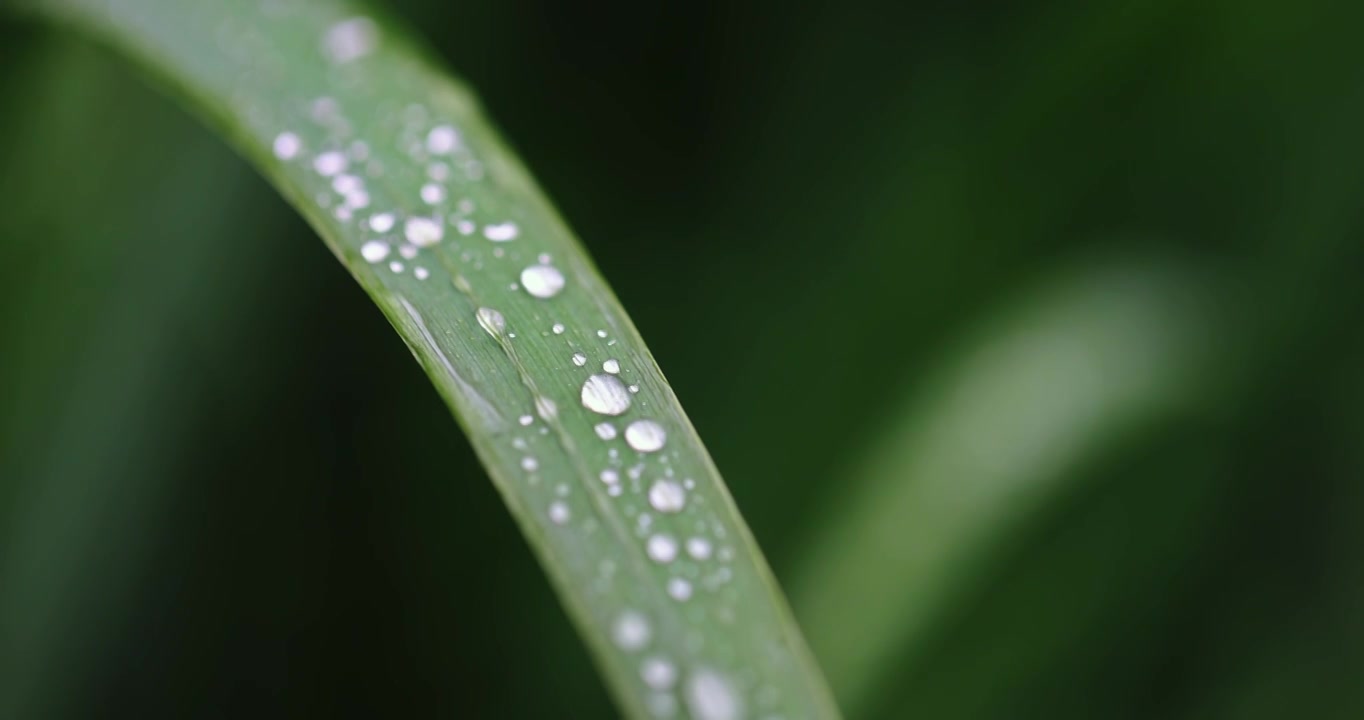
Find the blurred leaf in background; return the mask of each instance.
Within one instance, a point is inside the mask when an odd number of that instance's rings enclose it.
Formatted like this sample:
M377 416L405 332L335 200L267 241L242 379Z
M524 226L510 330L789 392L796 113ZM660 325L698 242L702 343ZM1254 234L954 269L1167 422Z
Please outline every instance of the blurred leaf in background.
M1364 53L1355 38L1364 10L1323 0L1184 3L697 3L669 6L409 1L391 3L474 88L598 260L675 386L814 638L878 638L821 656L851 717L1017 718L1022 717L1354 718L1363 715L1364 479L1364 283ZM399 341L316 239L240 160L100 50L13 21L0 27L0 239L7 255L0 284L0 717L371 716L610 717L613 712L564 616L458 431ZM1099 361L1097 379L990 364L999 403L955 420L951 394L972 386L974 347L1028 347L1036 298L1059 298L1044 335ZM1067 426L1065 462L999 464L1017 483L974 483L938 458L1026 459L1042 449L997 428L1047 429L1044 398L1072 404L1092 392L1126 399L1090 407ZM855 542L872 524L856 508L888 509L927 483L946 501L989 508L971 533L926 525L918 502L876 553ZM1138 286L1151 315L1103 311L1155 258L1179 280ZM946 570L918 577L904 557L931 550ZM401 436L416 451L398 462L373 450ZM936 601L864 612L906 592ZM956 421L953 445L922 429ZM819 577L857 577L857 587L819 587Z

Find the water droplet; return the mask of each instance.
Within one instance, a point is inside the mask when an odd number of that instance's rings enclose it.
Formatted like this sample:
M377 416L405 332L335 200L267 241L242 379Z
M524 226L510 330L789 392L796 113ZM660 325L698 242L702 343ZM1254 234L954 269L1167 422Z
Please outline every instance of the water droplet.
M419 250L414 246L407 244L402 244L399 248L399 254L405 259L412 260L419 254Z
M666 659L655 657L644 660L640 667L641 678L650 687L656 690L665 690L671 688L677 679L677 670L675 665Z
M558 269L551 265L540 264L527 267L521 272L520 277L521 284L529 294L536 298L547 299L553 297L563 290L566 282L564 276Z
M667 584L667 591L670 597L680 602L688 600L693 595L693 589L692 585L688 580L681 578L671 578Z
M472 221L466 220L460 220L455 223L457 231L462 235L466 236L472 234L475 230L476 226Z
M534 421L534 417L530 415L521 415L518 420L519 424L523 426L527 426L531 425Z
M594 426L594 429L598 437L604 440L609 440L614 439L617 435L617 430L613 424L607 422L603 422Z
M577 352L573 354L571 359L575 366L581 367L585 365L587 361L586 357L582 352Z
M562 525L568 522L571 516L570 510L566 503L559 501L554 501L549 507L548 512L548 516L551 521L558 525Z
M694 537L686 540L686 548L689 555L693 558L699 560L706 560L712 555L712 545L707 539L699 537Z
M666 442L667 435L662 426L651 420L637 420L627 426L624 433L625 440L630 447L640 452L654 452L663 448Z
M335 24L326 31L323 41L323 47L326 54L334 63L341 64L352 62L372 53L377 48L379 41L379 27L368 17L354 17Z
M523 470L529 472L533 472L539 468L538 459L528 456L522 459L520 464Z
M638 384L633 384L628 387L629 393L635 394L639 392L640 388Z
M399 261L395 260L389 263L389 270L395 273L399 273L403 272L404 268L404 264Z
M677 513L684 509L686 502L686 491L675 482L668 480L659 480L654 483L650 489L648 495L650 505L657 511L665 513Z
M612 374L618 374L620 371L620 366L618 361L614 359L609 359L604 362L603 363L602 367L605 372Z
M514 240L519 234L519 228L516 223L508 221L501 223L485 225L483 231L485 238L494 242L504 242Z
M444 230L440 224L430 218L420 217L414 217L407 220L404 226L404 234L408 242L418 247L428 247L437 243L442 239Z
M565 326L561 323L555 323L551 329L554 335L558 335L562 334L566 330Z
M612 635L617 646L623 650L630 652L640 650L648 644L651 636L651 629L647 619L640 613L633 611L626 611L619 616L613 626Z
M370 217L369 222L369 226L374 232L385 233L392 229L395 223L395 219L392 213L380 213Z
M343 153L336 151L329 151L321 154L314 158L313 166L315 171L320 175L327 177L332 177L344 171L347 166L347 159Z
M385 242L376 240L371 240L364 243L361 247L361 255L368 263L378 263L385 259L388 255L391 247Z
M619 476L618 472L612 469L604 469L599 476L601 481L609 485L619 482Z
M727 679L722 675L705 667L693 672L688 680L684 695L687 706L695 720L738 720L742 715L742 703Z
M537 413L543 420L549 421L557 417L557 404L552 400L543 396L538 396L535 402Z
M629 409L632 400L619 379L613 376L604 374L591 375L584 384L581 391L581 400L584 407L599 414L614 416L621 415Z
M491 335L498 338L505 331L506 323L504 316L497 310L485 307L482 307L477 310L477 319L480 325Z
M278 159L287 161L292 159L297 156L302 147L301 139L295 133L289 132L283 132L276 137L273 143L273 152Z
M420 189L420 195L423 201L430 205L436 205L444 201L446 197L446 191L442 186L434 183L427 183Z
M426 149L433 154L440 155L449 154L458 146L460 141L458 133L451 125L439 125L430 130L426 139Z
M418 266L414 268L414 273L415 277L419 280L426 280L429 276L429 272L425 267Z
M650 537L646 544L646 550L649 557L656 562L665 563L671 562L676 558L678 550L678 543L671 535L659 534Z
M604 329L600 329L596 331L596 335L600 338L605 338L609 335L607 333Z

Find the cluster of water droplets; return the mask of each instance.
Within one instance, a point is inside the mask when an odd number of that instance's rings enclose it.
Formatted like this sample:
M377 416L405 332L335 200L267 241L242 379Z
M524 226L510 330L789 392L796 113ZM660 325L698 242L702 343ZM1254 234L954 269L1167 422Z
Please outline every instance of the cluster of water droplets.
M489 262L505 270L502 285L526 302L544 303L546 318L553 318L553 301L571 288L571 279L549 254L521 249L535 244L535 233L499 207L492 192L480 188L488 171L455 125L437 118L422 104L399 111L399 126L386 128L386 153L370 152L376 138L359 135L335 99L315 98L300 125L278 130L270 146L277 161L312 178L315 203L349 231L352 252L386 282L424 282L436 277L486 304L473 313L478 326L501 345L517 338L489 287L475 292L466 276L486 279ZM520 330L562 346L563 373L571 373L577 396L553 398L536 392L514 424L509 447L526 482L541 492L537 511L554 533L591 532L599 528L594 502L619 503L612 512L625 519L661 601L694 608L700 593L719 593L731 579L733 551L727 546L723 524L703 513L694 480L675 472L666 419L653 416L637 381L638 370L616 354L617 342L607 330L547 321L541 328ZM615 646L635 662L647 706L658 719L677 716L683 709L699 720L736 720L747 715L742 690L733 675L720 671L692 644L693 655L672 656L657 642L661 633L688 632L655 624L676 621L650 615L651 601L601 617ZM586 500L574 496L579 489L563 483L551 487L543 481L541 450L552 446L564 425L585 419L596 447L583 449L582 456L595 465ZM380 48L384 37L370 19L356 16L333 24L320 39L320 52L341 72L360 65ZM380 161L395 147L408 162L397 168ZM599 580L608 588L619 568L604 562ZM723 622L734 614L719 603L713 615ZM576 404L582 410L561 414L559 403Z

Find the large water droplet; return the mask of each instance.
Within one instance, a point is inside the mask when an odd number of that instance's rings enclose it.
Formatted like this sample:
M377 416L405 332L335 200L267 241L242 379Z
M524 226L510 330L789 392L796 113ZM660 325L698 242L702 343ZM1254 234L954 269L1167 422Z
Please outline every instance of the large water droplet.
M652 420L638 420L631 423L626 427L624 435L627 443L630 447L640 452L654 452L662 449L666 442L667 435L662 426ZM624 397L629 398L628 393Z
M558 269L551 265L537 264L525 268L520 275L521 284L530 295L537 298L545 299L553 297L564 289L566 282L565 277Z
M614 416L621 415L630 408L631 398L623 383L615 376L604 374L597 374L588 378L582 387L581 400L584 407L599 414Z
M580 352L577 352L572 355L571 359L575 366L581 367L585 365L587 361L586 355Z
M686 491L676 482L669 480L658 480L651 487L648 494L649 503L656 511L672 514L677 513L684 509L686 502Z
M506 326L506 322L504 316L498 311L494 309L485 307L480 307L476 313L479 324L491 335L495 337L500 337L505 330Z
M647 645L651 636L651 629L647 619L640 613L633 611L626 611L619 616L612 628L612 636L617 646L626 651L638 651Z
M688 708L696 720L738 720L742 714L742 702L726 677L714 671L704 667L693 672L687 683L684 696Z

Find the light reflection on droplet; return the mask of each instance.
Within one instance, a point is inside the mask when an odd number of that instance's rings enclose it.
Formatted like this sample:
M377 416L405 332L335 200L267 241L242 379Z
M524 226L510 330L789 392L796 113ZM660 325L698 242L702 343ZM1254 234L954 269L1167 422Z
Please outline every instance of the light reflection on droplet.
M482 307L477 310L477 319L480 325L491 335L495 337L500 337L506 329L506 322L504 316L498 311L493 308Z
M647 619L639 613L634 611L626 611L618 617L612 628L612 636L616 644L620 649L630 652L640 650L648 644L652 633Z
M666 432L662 426L651 420L637 420L627 426L624 433L625 440L630 447L640 452L654 452L663 448L666 442L667 436Z
M372 240L364 243L361 247L361 255L368 263L377 263L383 261L388 255L391 247L385 242L376 240Z
M649 503L656 510L664 513L675 514L684 509L686 502L686 492L678 483L668 480L659 480L652 485L648 494Z
M521 284L528 293L536 298L547 299L555 296L564 289L566 282L564 275L558 269L551 265L540 264L527 267L521 272L520 277Z
M599 414L614 416L621 415L629 409L631 402L630 396L619 379L613 376L604 374L597 374L589 377L582 387L581 400L584 407Z

